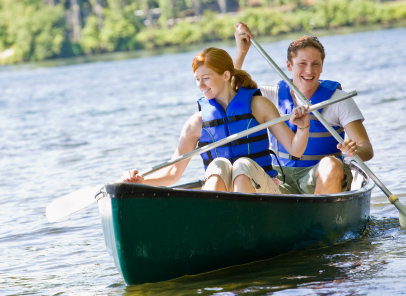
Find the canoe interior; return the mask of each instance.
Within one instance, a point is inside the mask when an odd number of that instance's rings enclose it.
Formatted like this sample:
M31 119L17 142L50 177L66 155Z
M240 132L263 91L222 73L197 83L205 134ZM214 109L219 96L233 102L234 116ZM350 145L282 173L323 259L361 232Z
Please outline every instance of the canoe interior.
M339 194L325 195L289 195L247 194L198 190L202 185L200 181L169 188L125 183L106 184L106 196L99 200L100 215L107 248L114 261L117 268L128 285L162 281L186 275L196 274L230 266L269 258L288 251L322 247L359 236L365 228L369 217L371 191L374 184L358 166L351 164L354 178L351 191Z

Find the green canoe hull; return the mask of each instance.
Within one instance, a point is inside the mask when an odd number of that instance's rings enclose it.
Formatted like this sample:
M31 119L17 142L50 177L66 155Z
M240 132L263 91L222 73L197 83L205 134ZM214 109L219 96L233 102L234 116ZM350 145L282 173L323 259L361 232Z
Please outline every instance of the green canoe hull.
M105 188L107 195L98 201L103 230L108 250L127 285L155 282L176 278L185 275L197 274L222 268L269 258L290 251L328 246L341 241L357 237L363 232L369 219L371 190L375 184L364 176L364 186L358 190L332 195L280 195L225 193L177 188L160 187L123 183L106 184Z

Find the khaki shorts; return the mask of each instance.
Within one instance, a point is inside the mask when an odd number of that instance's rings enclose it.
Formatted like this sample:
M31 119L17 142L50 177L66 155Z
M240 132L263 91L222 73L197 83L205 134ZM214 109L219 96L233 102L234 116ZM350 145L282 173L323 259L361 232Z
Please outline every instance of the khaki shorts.
M224 182L228 191L233 191L233 183L236 177L243 174L247 176L250 180L257 193L263 193L280 194L281 192L278 187L273 180L256 162L249 158L240 158L232 164L228 159L219 157L221 158L215 158L210 164L207 169L204 178L204 182L210 177L214 175L218 175Z
M283 179L280 168L277 166L273 166L279 173L277 177L281 184L278 186L283 194L314 194L316 183L316 171L319 164L309 167L283 167L283 171L285 175L285 183L283 183ZM353 177L349 166L342 162L345 177L342 183L342 192L350 190Z

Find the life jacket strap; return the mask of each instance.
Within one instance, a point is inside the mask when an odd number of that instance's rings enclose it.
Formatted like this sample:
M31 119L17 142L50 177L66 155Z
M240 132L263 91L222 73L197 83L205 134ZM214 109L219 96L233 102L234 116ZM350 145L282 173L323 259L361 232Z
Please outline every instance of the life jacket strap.
M319 138L326 137L330 137L333 135L328 131L326 132L315 133L313 132L309 132L309 138ZM341 127L336 130L336 131L339 135L341 133L345 130L343 129L345 128ZM297 131L292 131L296 134Z
M197 144L197 147L203 147L213 143L214 142L200 142L200 140ZM224 144L222 145L217 147L217 148L220 147L224 147L229 146L229 143Z
M269 150L265 150L260 152L259 152L246 155L244 155L232 158L235 160L233 161L235 161L240 158L244 157L253 159L262 157L268 155L269 155Z
M249 138L241 138L235 141L230 142L231 146L246 144L251 143L268 139L268 134L264 134L262 135Z
M324 157L327 156L331 156L342 157L342 153L341 151L336 153L324 155L303 155L299 158L291 155L287 153L281 152L279 150L278 155L279 157L291 160L320 160Z
M221 125L226 123L225 119L223 118L219 118L221 119L216 119L208 121L202 122L202 126L203 128L206 127L213 127Z
M313 138L317 138L328 137L332 136L331 133L327 131L327 132L314 133L310 132L309 133L309 137ZM341 127L335 131L339 134L343 132L345 128Z
M230 116L223 118L206 121L202 122L202 127L213 127L218 126L223 124L228 123L234 122L242 120L254 118L255 117L251 114L253 113L249 113L247 114L246 114Z
M262 135L249 138L242 138L232 142L224 144L218 147L232 146L246 144L260 141L268 139L268 135L266 134L264 134ZM197 145L199 148L202 147L206 146L214 142L201 142L199 141Z

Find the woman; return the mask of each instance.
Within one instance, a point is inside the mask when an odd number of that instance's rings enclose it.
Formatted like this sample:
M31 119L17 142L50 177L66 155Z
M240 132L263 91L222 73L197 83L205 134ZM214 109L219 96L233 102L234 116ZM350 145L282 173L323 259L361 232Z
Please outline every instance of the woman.
M185 124L182 130L178 146L174 154L174 158L194 150L197 144L200 147L222 139L228 136L274 119L280 116L278 110L268 99L257 95L257 85L247 72L235 69L230 55L224 50L212 47L204 50L195 57L192 64L194 74L198 88L202 91L204 97L198 100L199 112L191 116ZM201 155L206 169L203 190L209 190L260 193L280 193L278 188L277 171L272 169L268 137L265 129L226 145L211 150ZM290 123L298 127L295 135L285 123L280 123L268 129L293 156L300 157L306 148L310 123L310 115L305 113L307 107L300 107L294 108ZM179 180L191 159L187 159L161 170L151 177L145 178L138 175L138 171L134 170L124 173L122 180L129 182L160 186L167 186L175 183Z

